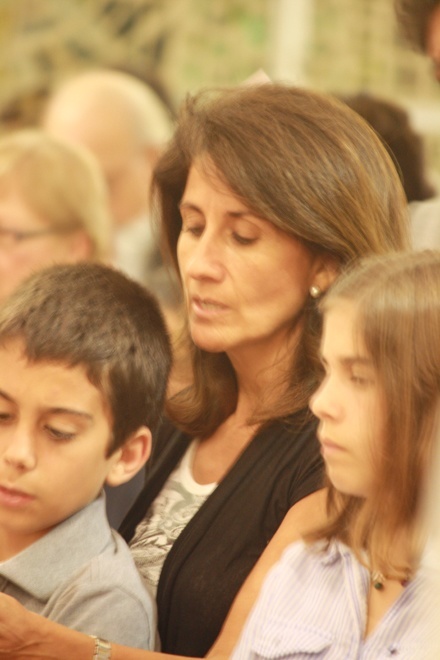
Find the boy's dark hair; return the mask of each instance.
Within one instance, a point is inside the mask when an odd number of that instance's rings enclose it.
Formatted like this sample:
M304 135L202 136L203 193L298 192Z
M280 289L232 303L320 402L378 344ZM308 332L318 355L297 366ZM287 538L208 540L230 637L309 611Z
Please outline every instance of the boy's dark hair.
M143 424L154 433L161 416L171 362L171 347L164 320L157 301L145 288L114 269L98 264L83 263L74 265L58 265L37 273L24 282L0 309L0 342L4 343L11 339L23 340L25 356L31 361L49 361L63 363L69 366L84 366L91 383L101 391L111 414L113 429L108 455L124 444L127 438Z

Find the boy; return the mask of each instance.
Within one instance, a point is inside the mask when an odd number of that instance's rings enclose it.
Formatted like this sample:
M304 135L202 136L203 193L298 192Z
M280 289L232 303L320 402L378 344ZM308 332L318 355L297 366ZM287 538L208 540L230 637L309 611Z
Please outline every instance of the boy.
M151 438L160 418L171 360L170 344L157 302L144 288L113 269L93 263L51 267L32 276L0 308L0 590L15 597L29 609L75 629L107 639L146 649L154 647L155 626L153 601L141 581L125 542L110 528L106 518L103 483L116 486L129 480L144 464L150 453Z

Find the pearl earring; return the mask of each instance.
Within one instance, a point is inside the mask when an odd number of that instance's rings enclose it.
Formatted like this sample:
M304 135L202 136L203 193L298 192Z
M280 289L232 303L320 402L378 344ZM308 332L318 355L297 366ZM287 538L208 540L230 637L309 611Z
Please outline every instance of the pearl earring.
M313 285L310 287L310 291L309 291L312 298L317 299L321 294L321 290L319 286Z

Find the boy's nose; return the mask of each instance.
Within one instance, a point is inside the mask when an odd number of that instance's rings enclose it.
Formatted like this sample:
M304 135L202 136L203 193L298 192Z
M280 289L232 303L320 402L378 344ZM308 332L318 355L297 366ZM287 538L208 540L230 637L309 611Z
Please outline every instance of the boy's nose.
M17 470L22 471L30 470L35 467L37 460L35 444L29 434L22 430L16 430L9 438L3 453L3 458L6 463Z

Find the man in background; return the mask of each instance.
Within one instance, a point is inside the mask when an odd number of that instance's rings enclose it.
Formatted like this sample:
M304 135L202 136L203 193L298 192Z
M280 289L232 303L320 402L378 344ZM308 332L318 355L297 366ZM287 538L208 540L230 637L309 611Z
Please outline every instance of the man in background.
M114 226L114 251L113 264L133 278L149 286L165 306L171 302L168 297L173 295L169 289L170 284L162 266L156 239L151 222L149 204L149 186L153 167L162 147L172 135L172 121L170 112L153 89L131 74L111 69L96 69L80 73L62 83L49 99L42 118L43 128L52 134L83 145L93 153L101 167L107 183Z

